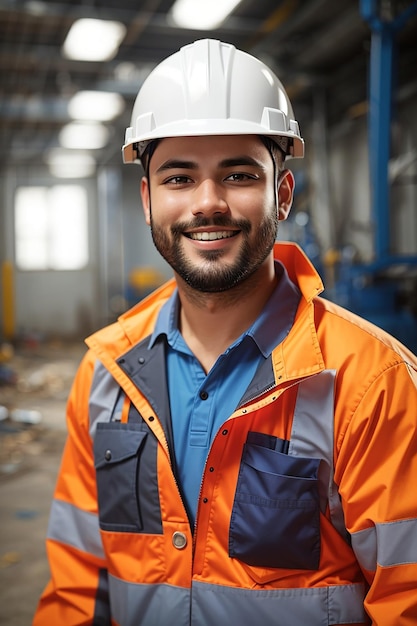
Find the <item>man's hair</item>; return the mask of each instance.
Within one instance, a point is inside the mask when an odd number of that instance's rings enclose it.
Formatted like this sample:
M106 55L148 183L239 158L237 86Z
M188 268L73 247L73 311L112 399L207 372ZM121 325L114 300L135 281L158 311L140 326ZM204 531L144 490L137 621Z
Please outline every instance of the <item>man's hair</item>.
M277 173L279 174L283 168L286 155L284 151L281 148L271 137L267 136L259 135L262 142L270 153L274 163Z
M149 166L150 160L160 140L161 139L156 139L149 142L146 148L141 157L141 161L145 174L146 178L149 179Z

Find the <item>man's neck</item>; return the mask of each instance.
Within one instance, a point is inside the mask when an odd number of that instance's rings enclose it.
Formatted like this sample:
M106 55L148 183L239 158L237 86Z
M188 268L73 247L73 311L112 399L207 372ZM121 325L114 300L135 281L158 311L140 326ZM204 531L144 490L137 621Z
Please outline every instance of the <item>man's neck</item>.
M220 355L243 333L249 328L258 317L277 284L273 263L267 265L250 277L242 284L230 290L214 294L198 292L192 289L181 280L177 278L179 295L181 304L179 325L183 338L206 372L210 370Z

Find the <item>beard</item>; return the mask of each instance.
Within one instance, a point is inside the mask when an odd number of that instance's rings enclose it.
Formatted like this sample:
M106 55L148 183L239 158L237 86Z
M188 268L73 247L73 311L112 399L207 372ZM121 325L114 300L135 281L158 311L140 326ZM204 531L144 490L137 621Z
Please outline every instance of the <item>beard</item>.
M278 220L275 206L264 219L255 234L251 237L253 229L251 222L247 220L234 221L222 216L210 220L205 218L197 218L189 222L174 224L168 232L161 226L155 223L151 215L151 231L154 244L161 255L172 268L192 289L206 293L216 293L229 290L241 284L254 274L268 256L274 245L278 230ZM221 229L225 227L237 230L244 236L235 261L231 263L222 262L223 250L199 251L202 263L196 263L187 258L182 245L183 233L188 230L206 226L217 226Z

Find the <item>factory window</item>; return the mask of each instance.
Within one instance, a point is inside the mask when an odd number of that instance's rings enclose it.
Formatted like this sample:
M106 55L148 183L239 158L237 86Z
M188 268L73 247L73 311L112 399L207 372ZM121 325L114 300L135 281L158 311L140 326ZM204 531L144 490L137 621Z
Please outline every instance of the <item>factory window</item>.
M85 267L88 261L88 210L86 189L78 185L57 185L52 187L30 186L21 187L17 189L15 200L15 235L16 263L18 268L24 270L77 270Z

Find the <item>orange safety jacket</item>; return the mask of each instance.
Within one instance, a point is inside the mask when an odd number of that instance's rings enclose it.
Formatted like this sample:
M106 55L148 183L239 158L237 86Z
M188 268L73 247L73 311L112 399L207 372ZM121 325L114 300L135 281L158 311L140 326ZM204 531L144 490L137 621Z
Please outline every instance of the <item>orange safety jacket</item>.
M203 475L195 528L191 529L177 484L165 370L164 341L157 342L149 350L149 340L159 311L176 287L172 280L110 325L87 339L89 350L80 366L68 402L68 435L52 506L47 541L51 578L42 596L34 620L34 626L110 625L115 626L254 626L309 626L371 623L380 626L414 626L417 622L417 359L406 348L378 328L318 296L322 289L320 278L299 248L293 244L277 244L275 253L302 294L293 327L260 368L240 404L214 437Z

